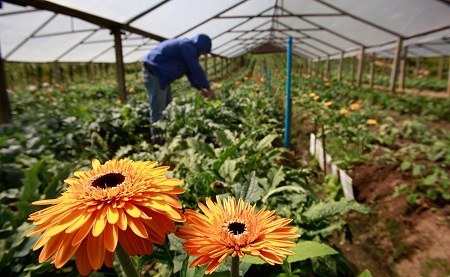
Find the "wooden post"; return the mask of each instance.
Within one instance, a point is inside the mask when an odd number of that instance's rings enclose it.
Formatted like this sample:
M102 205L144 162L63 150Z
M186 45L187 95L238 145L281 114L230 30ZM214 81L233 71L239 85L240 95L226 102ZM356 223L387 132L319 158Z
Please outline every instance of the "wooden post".
M445 62L445 56L441 56L439 62L438 75L437 77L440 81L443 77L443 74Z
M414 73L414 77L417 77L419 75L420 71L421 58L419 57L417 57L416 60Z
M369 75L370 73L369 86L371 88L373 88L374 81L375 67L375 61L376 57L374 52L371 56L370 68L370 72Z
M357 80L357 86L360 87L362 82L362 78L364 69L365 49L365 47L363 46L361 46L360 51L358 67Z
M325 77L328 81L330 78L330 60L329 55L327 55L326 64L325 75Z
M56 60L53 64L54 69L53 73L54 75L54 83L59 83L61 79L60 76L60 70L59 65L57 61Z
M135 76L135 80L139 80L139 74L140 70L139 66L139 62L135 62L134 65Z
M125 79L124 74L124 66L122 49L121 30L119 29L113 29L112 31L114 35L115 47L115 56L116 60L115 64L116 78L117 81L120 100L123 102L125 102L127 98L126 95Z
M309 60L309 73L310 79L313 75L313 62L312 58L310 59Z
M217 77L217 69L216 56L213 56L213 78L216 79Z
M395 53L392 66L391 74L389 91L393 93L394 91L395 93L395 88L398 72L399 65L401 57L401 52L402 48L403 40L400 36L397 40L397 44L396 46Z
M351 69L350 84L352 86L354 85L355 73L355 57L353 57L355 56L351 57Z
M338 81L341 82L342 80L342 73L344 58L344 52L342 51L340 51L340 56L338 68Z
M7 92L6 77L6 73L3 59L1 55L1 47L0 49L0 124L7 124L12 122L12 115L9 101Z
M399 90L403 92L404 90L405 76L406 66L407 48L408 47L404 47L402 52L402 57L400 63L400 67Z
M204 55L201 55L201 57L203 60L203 69L205 73L205 74L207 77L208 78L207 62L207 58L206 54L202 54Z
M448 70L447 85L447 89L448 97L450 97L450 56L449 58L449 66Z

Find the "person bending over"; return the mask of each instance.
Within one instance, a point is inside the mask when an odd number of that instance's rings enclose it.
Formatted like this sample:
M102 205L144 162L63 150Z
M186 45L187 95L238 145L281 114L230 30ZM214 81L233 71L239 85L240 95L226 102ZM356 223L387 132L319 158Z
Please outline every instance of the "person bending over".
M208 99L215 99L215 93L211 88L207 77L198 60L199 56L203 54L210 53L212 44L210 37L204 34L200 34L190 39L186 38L176 38L163 41L155 48L148 53L142 58L143 64L143 69L142 71L144 83L149 98L150 110L150 122L154 123L164 118L163 112L172 100L171 83L185 75L186 75L192 86L200 90L201 94ZM161 130L151 127L152 143L161 144L160 134Z

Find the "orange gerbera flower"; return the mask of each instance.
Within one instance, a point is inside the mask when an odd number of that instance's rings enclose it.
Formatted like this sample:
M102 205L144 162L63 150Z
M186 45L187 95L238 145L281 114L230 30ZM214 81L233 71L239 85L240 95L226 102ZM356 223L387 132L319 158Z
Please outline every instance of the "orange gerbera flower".
M350 112L346 109L341 109L339 113L341 115L345 115L349 113Z
M328 107L332 105L332 102L330 101L328 101L323 104Z
M222 200L217 196L217 203L213 203L210 198L206 198L206 206L201 203L198 205L204 214L191 210L185 210L186 225L180 227L177 236L187 240L184 244L184 249L192 256L200 256L191 263L190 267L200 266L210 263L205 272L207 274L211 273L229 256L243 258L245 254L258 257L270 264L283 264L282 258L295 253L285 249L295 246L294 242L287 240L299 237L296 227L285 226L293 220L274 217L275 211L268 211L262 209L255 213L255 207L248 203L244 206L244 202L241 198L237 203L234 197Z
M34 205L54 205L29 215L29 220L33 220L35 225L41 225L26 235L31 236L44 232L34 246L33 250L43 247L39 257L39 262L43 262L53 257L52 262L57 268L61 268L75 253L77 268L82 275L88 275L90 271L100 269L103 263L110 268L113 264L116 247L118 242L129 255L138 255L153 254L153 242L160 244L164 242L166 234L176 231L174 221L184 222L185 216L179 211L181 204L175 199L185 190L174 187L181 184L181 180L165 177L168 167L156 167L157 162L144 161L120 160L109 160L102 166L98 160L92 160L93 169L89 171L77 171L73 174L78 178L69 178L64 181L69 185L66 191L59 198L33 202Z
M361 108L360 104L356 103L352 103L354 104L351 104L349 108L352 110L359 110Z

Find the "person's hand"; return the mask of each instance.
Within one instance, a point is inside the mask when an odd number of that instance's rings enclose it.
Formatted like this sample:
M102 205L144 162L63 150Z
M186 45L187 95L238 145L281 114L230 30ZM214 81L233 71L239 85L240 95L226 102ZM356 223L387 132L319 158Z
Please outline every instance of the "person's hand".
M214 91L210 89L202 88L201 91L202 96L210 100L214 100L216 97Z

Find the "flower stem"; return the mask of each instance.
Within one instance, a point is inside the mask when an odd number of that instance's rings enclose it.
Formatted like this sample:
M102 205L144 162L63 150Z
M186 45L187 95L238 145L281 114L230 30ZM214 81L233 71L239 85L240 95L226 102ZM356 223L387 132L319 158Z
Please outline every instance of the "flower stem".
M118 258L124 272L127 277L141 277L136 269L134 264L130 257L125 251L122 246L118 242L116 249L116 254Z
M231 270L231 277L239 277L239 256L237 255L234 257L232 257Z

